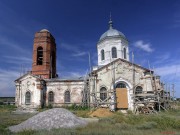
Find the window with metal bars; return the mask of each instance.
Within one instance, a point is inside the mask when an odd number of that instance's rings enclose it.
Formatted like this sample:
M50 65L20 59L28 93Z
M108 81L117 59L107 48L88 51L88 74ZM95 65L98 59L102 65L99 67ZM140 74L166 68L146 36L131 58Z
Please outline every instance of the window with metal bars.
M103 102L107 97L107 89L104 87L103 86L100 90L100 98Z
M31 94L28 90L25 95L25 104L31 104Z
M70 101L70 92L68 91L66 91L64 97L64 99L65 103L69 103Z
M135 92L135 94L141 94L143 90L144 89L140 86L137 86Z
M48 101L49 103L53 103L54 101L54 94L51 90L48 95Z
M126 85L123 83L118 83L116 86L116 88L126 88Z

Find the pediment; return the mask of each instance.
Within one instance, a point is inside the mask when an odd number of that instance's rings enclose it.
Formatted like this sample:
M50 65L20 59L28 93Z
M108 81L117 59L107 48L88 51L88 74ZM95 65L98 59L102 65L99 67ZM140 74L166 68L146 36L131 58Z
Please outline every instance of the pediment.
M22 81L20 82L27 80L25 81L29 80L33 80L36 81L41 79L39 77L28 73L29 74L26 74L22 76L15 80L15 82L17 82Z

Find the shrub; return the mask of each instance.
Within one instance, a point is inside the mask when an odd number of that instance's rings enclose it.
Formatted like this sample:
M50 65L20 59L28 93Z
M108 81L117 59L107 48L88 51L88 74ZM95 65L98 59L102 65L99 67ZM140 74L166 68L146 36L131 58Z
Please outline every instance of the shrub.
M130 110L127 110L127 114L132 114L134 113Z
M126 117L125 116L121 114L122 115L115 115L111 117L114 119L115 123L125 123L126 119Z
M48 108L51 109L53 108L53 105L52 104L48 104Z
M166 115L162 115L158 116L155 116L150 118L149 116L149 121L153 121L157 123L157 127L161 129L174 128L178 129L179 127L180 129L180 120L176 119L172 117L164 116Z

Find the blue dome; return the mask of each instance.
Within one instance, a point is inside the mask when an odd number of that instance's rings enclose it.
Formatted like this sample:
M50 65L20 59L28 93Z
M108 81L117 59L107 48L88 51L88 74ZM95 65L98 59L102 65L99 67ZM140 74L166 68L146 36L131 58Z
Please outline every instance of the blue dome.
M108 30L103 34L101 36L99 40L101 40L107 37L121 37L126 38L124 34L121 32L113 28L113 24L111 20L109 22L109 30Z
M107 37L115 37L120 36L125 38L125 35L121 32L117 30L112 28L113 29L110 29L103 34L102 35L100 38L100 40L101 40Z

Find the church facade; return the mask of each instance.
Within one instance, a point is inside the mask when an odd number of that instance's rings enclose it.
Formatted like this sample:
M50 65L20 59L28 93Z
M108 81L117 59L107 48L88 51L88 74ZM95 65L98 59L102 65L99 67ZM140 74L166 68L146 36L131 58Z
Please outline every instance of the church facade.
M129 61L129 52L128 41L123 33L113 28L113 24L111 20L109 22L109 28L100 38L97 44L98 66L93 67L93 71L89 73L88 77L84 78L70 79L62 80L64 79L59 79L56 73L56 46L55 39L48 30L44 29L39 32L35 34L33 50L33 58L32 71L15 80L16 88L16 104L18 107L31 108L37 108L49 105L50 104L54 106L59 106L75 104L81 104L86 102L86 105L97 107L97 106L104 107L108 107L113 110L117 109L124 110L134 110L136 102L144 100L142 97L148 95L149 97L145 100L155 100L151 98L157 90L163 90L159 77L155 77L152 71Z

